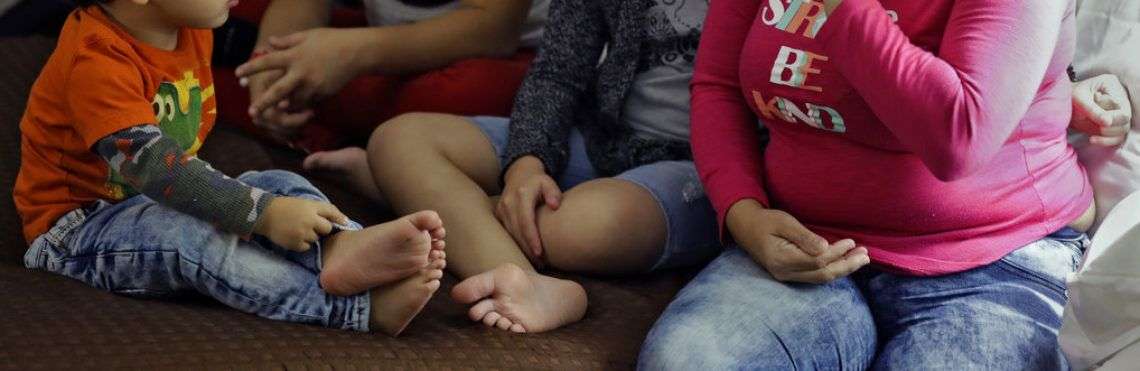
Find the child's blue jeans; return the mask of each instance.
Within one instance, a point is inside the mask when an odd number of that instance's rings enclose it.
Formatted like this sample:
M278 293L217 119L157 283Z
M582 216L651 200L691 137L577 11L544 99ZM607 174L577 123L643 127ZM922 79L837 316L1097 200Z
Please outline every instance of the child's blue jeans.
M368 293L347 297L327 295L319 285L318 277L321 265L319 243L306 253L290 252L277 247L261 236L245 241L238 235L222 232L210 224L161 205L144 196L137 196L116 204L101 202L88 208L75 210L61 218L51 230L35 240L24 257L27 268L45 270L79 280L100 289L130 296L161 297L189 291L196 291L216 299L233 308L274 320L315 324L337 329L368 330L370 303ZM301 176L285 171L247 172L238 178L247 184L275 194L328 202L327 197Z

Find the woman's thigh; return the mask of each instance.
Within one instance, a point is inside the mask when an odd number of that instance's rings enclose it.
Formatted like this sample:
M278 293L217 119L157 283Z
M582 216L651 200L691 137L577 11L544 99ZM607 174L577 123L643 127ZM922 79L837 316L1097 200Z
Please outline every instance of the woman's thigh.
M789 284L776 281L741 249L733 248L718 257L681 291L649 333L640 355L639 369L751 369L774 370L807 369L865 369L872 361L876 347L876 330L871 314L858 287L849 279L841 279L825 285Z
M1051 370L1068 368L1057 341L1065 299L1065 277L1076 270L1086 238L1080 237L1067 239L1047 238L1028 245L987 266L961 273L939 277L907 277L884 273L871 274L866 282L866 290L885 342L883 349L875 364L875 369L1018 369Z

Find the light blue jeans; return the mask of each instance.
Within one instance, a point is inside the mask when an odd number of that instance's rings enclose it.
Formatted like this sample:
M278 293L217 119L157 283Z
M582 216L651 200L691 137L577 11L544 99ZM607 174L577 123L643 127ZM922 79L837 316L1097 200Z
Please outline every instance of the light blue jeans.
M137 196L115 204L101 202L88 208L75 210L61 218L52 230L36 239L25 255L25 265L32 269L41 269L72 278L106 291L130 296L163 297L195 291L213 298L233 308L270 319L320 325L332 328L368 331L370 301L367 293L349 297L327 295L319 285L318 277L321 265L319 244L305 253L290 252L277 247L261 236L246 241L240 236L220 231L210 224L163 206L144 196ZM328 202L328 198L301 176L285 171L247 172L237 179L249 185L275 194Z
M965 272L938 277L911 277L866 268L847 278L820 285L777 282L743 250L732 248L715 260L678 294L649 334L640 355L639 368L649 370L817 370L1060 370L1068 367L1057 341L1065 295L1066 276L1076 270L1088 241L1085 235L1067 230L1021 248L997 262Z

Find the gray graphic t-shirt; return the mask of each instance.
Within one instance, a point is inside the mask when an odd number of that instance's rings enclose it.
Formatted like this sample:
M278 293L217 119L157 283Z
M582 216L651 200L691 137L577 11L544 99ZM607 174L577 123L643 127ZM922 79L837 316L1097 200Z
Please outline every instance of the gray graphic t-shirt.
M708 8L708 0L646 0L654 3L650 8L647 17L647 36L635 80L624 108L624 117L639 136L654 139L689 141L690 125L690 98L689 87L699 39Z

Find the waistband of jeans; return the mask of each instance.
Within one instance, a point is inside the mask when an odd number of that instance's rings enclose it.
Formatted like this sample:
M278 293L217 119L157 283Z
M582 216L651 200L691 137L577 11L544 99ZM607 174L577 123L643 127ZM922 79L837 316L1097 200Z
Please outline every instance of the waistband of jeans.
M53 227L41 236L49 243L54 246L61 246L68 236L75 230L81 226L86 222L88 211L84 208L79 208L69 212L60 218Z
M1068 226L1054 232L1047 236L1047 238L1061 240L1075 240L1083 238L1087 234Z

